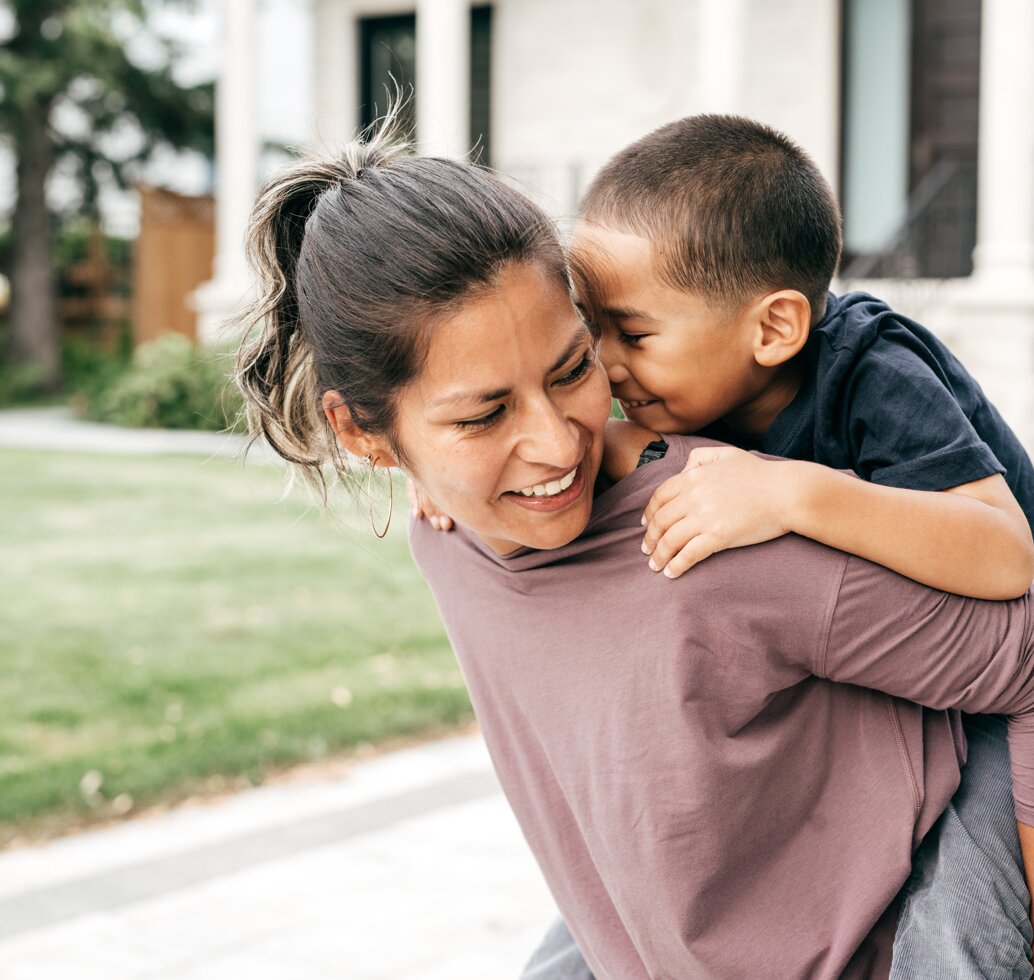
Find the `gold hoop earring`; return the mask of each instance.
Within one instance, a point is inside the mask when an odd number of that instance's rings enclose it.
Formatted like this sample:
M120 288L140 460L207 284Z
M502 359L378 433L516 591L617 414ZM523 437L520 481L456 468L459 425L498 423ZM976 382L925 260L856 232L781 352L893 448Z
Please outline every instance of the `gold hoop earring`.
M389 513L383 531L378 531L373 514L373 504L372 483L377 463L368 452L363 458L369 469L366 486L366 493L369 503L369 514L372 531L380 540L387 536L393 514L393 481L389 471L388 475L389 497Z

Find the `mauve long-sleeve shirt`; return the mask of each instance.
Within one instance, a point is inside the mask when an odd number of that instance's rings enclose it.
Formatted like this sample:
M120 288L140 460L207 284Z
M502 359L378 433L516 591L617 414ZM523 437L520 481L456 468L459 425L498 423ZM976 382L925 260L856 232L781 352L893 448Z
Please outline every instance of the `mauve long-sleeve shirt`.
M598 980L887 977L898 893L909 872L912 853L955 791L965 747L954 709L1008 715L1017 816L1034 825L1034 685L1031 601L983 602L930 590L881 567L796 536L714 555L674 582L649 570L641 550L641 515L656 485L684 467L689 450L705 440L670 436L668 456L640 468L597 498L589 525L579 539L560 549L498 556L464 528L444 535L417 521L411 529L412 552L433 590L501 783L561 911Z

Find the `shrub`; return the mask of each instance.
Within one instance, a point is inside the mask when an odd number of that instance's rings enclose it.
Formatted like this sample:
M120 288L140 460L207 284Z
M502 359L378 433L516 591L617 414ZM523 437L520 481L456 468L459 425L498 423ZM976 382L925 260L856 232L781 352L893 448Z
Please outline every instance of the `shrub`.
M240 397L231 380L232 356L226 351L199 350L191 341L179 334L169 334L137 349L128 368L110 384L86 398L82 407L84 416L95 420L131 427L220 430L237 428L241 405Z

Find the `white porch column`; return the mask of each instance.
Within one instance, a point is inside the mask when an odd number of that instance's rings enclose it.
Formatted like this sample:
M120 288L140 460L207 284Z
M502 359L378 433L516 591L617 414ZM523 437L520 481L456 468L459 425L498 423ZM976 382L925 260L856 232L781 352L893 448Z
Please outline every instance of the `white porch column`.
M234 312L248 295L250 280L243 249L245 234L257 188L259 142L257 120L257 36L254 0L223 0L221 5L223 50L216 86L215 127L216 171L216 252L212 279L197 289L192 298L197 315L198 339L203 344L210 344L221 338L224 320Z
M318 153L333 153L352 138L359 125L358 110L359 103L357 54L358 50L356 15L350 0L316 0L313 19L315 56L313 61L315 104L312 140L313 149Z
M974 251L974 275L959 288L958 305L964 359L1028 449L1034 451L1034 61L1030 54L1034 39L1034 5L1028 0L982 0L978 168L977 245Z
M977 275L1021 279L1030 283L1034 277L1034 97L1034 5L1027 0L985 0L982 5L978 182L978 232L974 260Z
M470 54L470 8L468 0L416 0L416 68L417 140L421 154L460 157L469 152Z
M699 10L700 21L698 38L699 90L701 94L701 111L712 113L735 113L740 111L742 96L741 87L743 55L745 46L744 0L702 0Z

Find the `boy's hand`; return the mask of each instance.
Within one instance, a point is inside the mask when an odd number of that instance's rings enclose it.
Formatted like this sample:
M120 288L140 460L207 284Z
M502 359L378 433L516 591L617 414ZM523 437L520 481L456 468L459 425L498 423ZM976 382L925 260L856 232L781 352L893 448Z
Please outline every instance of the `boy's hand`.
M651 556L649 567L675 579L701 560L719 551L763 542L784 535L789 529L781 515L787 513L787 502L791 491L792 465L779 461L767 461L735 447L708 447L692 450L685 470L658 486L642 518L646 529L642 550Z
M445 531L451 530L454 525L452 518L440 511L437 507L424 492L418 484L410 480L408 484L408 492L413 515L416 519L427 518L435 529Z

